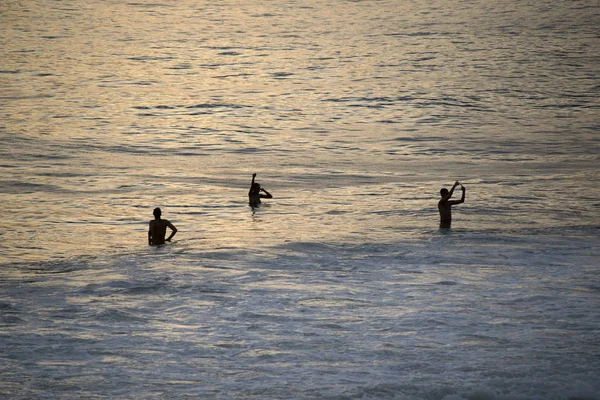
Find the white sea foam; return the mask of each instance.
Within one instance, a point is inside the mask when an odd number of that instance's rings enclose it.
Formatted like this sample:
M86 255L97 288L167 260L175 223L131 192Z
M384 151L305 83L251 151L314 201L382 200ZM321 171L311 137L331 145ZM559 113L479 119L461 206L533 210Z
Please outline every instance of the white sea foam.
M491 400L600 400L599 310L598 94L597 11L583 2L459 2L335 1L330 3L273 1L156 3L76 0L54 4L29 0L2 5L0 89L0 196L4 210L0 233L0 397L20 399L143 398ZM467 203L455 207L452 230L438 230L438 190L458 179L467 187ZM180 229L172 245L147 247L147 224L156 205ZM253 211L247 205L247 189L252 173L275 196Z

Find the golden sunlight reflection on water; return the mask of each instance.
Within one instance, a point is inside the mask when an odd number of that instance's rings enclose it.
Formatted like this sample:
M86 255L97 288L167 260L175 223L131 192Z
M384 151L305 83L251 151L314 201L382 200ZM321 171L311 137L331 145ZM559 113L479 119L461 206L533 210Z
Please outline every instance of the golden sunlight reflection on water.
M335 4L217 3L186 1L170 4L72 1L72 8L29 0L26 7L6 5L0 42L3 56L1 113L5 124L1 199L5 205L9 234L0 246L8 259L24 261L142 247L152 209L158 205L181 230L175 240L202 246L262 246L289 241L343 241L388 240L436 230L438 189L460 178L468 187L467 203L456 210L460 223L470 228L540 226L586 223L585 215L597 215L592 199L598 179L590 165L597 162L595 131L597 96L592 90L597 63L586 54L593 31L582 23L570 38L554 35L542 22L551 19L558 28L564 22L555 10L543 10L526 24L512 26L515 9L511 4L456 4L451 9L434 4L386 2L349 2L342 8ZM254 213L244 204L252 172L276 196ZM570 188L559 207L544 192L562 193L563 188ZM573 22L589 18L583 10L570 10Z
M243 398L408 398L413 399L596 398L598 361L598 143L598 13L584 1L524 0L520 2L423 0L334 1L192 0L168 1L74 0L0 1L0 281L1 393L24 398ZM466 186L466 202L453 207L452 229L439 229L438 192L458 179ZM147 231L155 206L179 229L171 244L148 247ZM247 205L251 174L274 196L254 210Z

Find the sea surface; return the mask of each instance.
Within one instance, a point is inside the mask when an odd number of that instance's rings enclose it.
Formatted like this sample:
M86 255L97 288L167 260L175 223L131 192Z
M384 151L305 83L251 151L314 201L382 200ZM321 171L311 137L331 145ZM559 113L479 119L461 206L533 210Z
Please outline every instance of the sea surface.
M581 0L465 1L425 0L1 0L0 9L0 399L220 399L599 400L600 393L600 2ZM439 230L438 190L458 180L466 187L466 203L454 206L452 229ZM179 229L171 245L147 246L147 228L155 206ZM246 203L252 173L274 197L253 210Z

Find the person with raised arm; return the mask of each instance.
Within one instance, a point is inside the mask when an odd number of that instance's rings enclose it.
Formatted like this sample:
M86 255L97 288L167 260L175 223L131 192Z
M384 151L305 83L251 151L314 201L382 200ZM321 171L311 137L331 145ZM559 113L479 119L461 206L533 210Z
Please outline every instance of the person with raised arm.
M458 182L457 180L449 192L447 188L442 188L440 191L441 198L438 203L438 208L440 215L440 228L450 228L452 219L451 214L451 206L454 205L464 203L465 199L465 194L466 190L463 185ZM462 196L460 200L449 200L452 196L455 189L460 184L462 192Z
M161 209L157 207L153 212L155 219L149 222L148 241L148 245L161 245L165 244L165 241L171 241L177 232L177 228L169 221L161 218ZM165 240L166 232L168 226L172 231L169 237Z
M254 208L258 206L261 202L260 198L274 198L268 191L261 187L261 185L257 182L255 182L256 172L252 176L252 180L249 192L248 193L249 201L249 205ZM264 194L260 193L264 191Z

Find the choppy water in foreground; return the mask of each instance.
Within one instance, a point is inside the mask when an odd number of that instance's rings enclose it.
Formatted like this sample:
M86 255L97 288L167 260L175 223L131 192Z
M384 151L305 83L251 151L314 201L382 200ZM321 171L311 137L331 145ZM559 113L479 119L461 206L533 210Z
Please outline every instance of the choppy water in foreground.
M4 211L0 229L0 397L13 399L150 398L265 399L411 399L444 400L600 399L600 224L598 179L599 5L588 1L531 2L318 1L200 1L152 2L27 0L0 4L0 199ZM437 192L459 178L467 187L467 203L455 207L452 231L438 231ZM147 223L156 205L180 230L173 244L159 248L146 246ZM276 197L252 212L246 204L251 173Z

